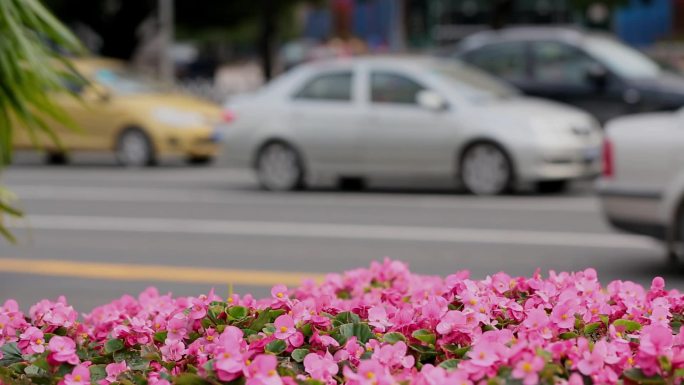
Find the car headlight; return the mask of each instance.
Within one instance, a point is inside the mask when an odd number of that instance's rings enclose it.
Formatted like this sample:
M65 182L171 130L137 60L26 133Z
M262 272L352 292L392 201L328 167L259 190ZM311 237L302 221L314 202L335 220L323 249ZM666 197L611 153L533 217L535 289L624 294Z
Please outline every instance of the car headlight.
M160 123L171 126L182 128L202 125L207 121L202 114L190 111L179 110L179 109L168 107L160 107L153 110L152 114L154 119Z

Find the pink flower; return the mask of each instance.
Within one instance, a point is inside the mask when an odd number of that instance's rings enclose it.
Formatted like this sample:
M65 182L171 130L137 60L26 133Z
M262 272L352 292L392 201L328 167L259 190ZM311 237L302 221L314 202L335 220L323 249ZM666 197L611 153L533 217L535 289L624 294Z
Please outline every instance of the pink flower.
M327 383L331 381L333 377L338 371L338 367L332 356L328 351L324 356L314 353L310 353L305 357L303 362L306 372L310 374L313 378Z
M671 350L674 337L670 328L659 325L650 325L643 328L639 351L650 356L658 357L671 355Z
M413 355L406 355L407 351L407 346L403 341L399 341L394 344L386 344L377 348L371 357L382 364L390 367L401 366L399 367L409 368L413 366L415 362Z
M515 378L523 380L523 385L533 385L539 383L539 373L543 368L545 364L544 360L541 357L527 353L516 365L511 375Z
M90 372L87 366L81 364L75 367L70 374L65 375L64 380L65 385L90 385ZM52 341L55 337L50 340Z
M183 342L179 340L175 340L166 338L164 346L161 347L162 358L167 361L180 361L186 352L185 346Z
M565 329L570 329L574 327L575 321L576 305L574 300L568 300L554 307L551 314L551 321L556 324L558 328Z
M289 315L283 314L276 319L274 323L275 331L274 335L277 339L284 340L288 341L292 346L297 347L302 345L304 340L302 333L298 332L295 326L293 318Z
M245 368L244 373L247 378L245 385L282 385L283 383L276 370L277 365L277 361L276 357L272 355L262 354L263 355L256 356L252 362Z
M453 331L468 331L468 325L469 323L465 314L460 311L455 310L453 311L448 311L445 315L436 326L436 331L442 335L451 333Z
M108 364L105 368L107 375L105 379L100 382L101 385L107 385L112 383L116 381L118 376L122 373L128 370L128 367L125 361L120 361L122 362Z
M496 344L488 342L483 343L475 344L472 350L468 352L468 356L471 358L470 362L474 365L482 367L488 367L494 364L499 358L496 352L497 352L499 348Z
M389 374L386 368L381 365L380 363L372 359L361 361L356 372L353 371L349 366L345 366L343 371L349 385L387 385L392 384L395 382Z
M384 306L374 306L368 310L368 315L369 325L375 327L378 331L383 332L389 327L393 325L388 319L386 310Z
M188 321L186 317L183 314L179 313L169 320L167 326L167 332L168 330L167 338L174 340L182 340L188 333L187 329Z
M21 334L20 333L18 346L24 354L39 354L45 352L45 343L44 336L43 332L39 329L32 326L28 328Z
M48 348L51 352L50 356L54 361L61 362L65 362L74 365L78 364L80 360L76 353L76 344L70 337L54 336L49 341Z

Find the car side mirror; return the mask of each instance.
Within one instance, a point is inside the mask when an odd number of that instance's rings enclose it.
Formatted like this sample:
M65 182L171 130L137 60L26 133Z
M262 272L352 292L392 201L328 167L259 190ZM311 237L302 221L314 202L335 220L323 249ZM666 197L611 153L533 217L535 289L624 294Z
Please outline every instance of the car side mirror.
M602 89L606 87L608 79L608 73L606 69L602 66L598 64L593 64L588 67L585 74L587 81L597 89Z
M436 111L442 111L446 109L447 105L446 100L442 96L435 92L427 90L423 90L418 93L416 97L417 104L422 107L429 110Z

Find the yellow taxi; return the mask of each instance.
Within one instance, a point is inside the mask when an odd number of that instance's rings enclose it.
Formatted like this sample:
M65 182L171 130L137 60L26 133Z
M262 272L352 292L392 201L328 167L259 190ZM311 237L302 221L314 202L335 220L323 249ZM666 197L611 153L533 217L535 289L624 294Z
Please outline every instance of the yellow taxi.
M200 164L209 163L219 152L220 134L215 128L221 119L221 109L216 105L198 98L168 90L148 78L130 70L121 61L101 58L73 59L74 66L88 83L67 85L81 98L75 98L69 95L55 95L56 101L73 120L75 127L66 127L55 123L51 125L61 142L61 148L46 138L39 137L39 142L46 148L49 163L62 163L67 161L67 153L74 151L113 152L119 164L130 167L154 166L161 158L183 156L189 163ZM32 149L35 145L27 130L20 127L15 133L13 145L17 149Z

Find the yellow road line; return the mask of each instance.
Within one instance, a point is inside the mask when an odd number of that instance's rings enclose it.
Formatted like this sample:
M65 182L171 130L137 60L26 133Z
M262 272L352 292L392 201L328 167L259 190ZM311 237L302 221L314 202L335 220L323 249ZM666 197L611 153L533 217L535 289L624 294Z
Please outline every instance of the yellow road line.
M298 285L305 279L310 278L319 282L323 280L324 275L316 273L292 272L211 268L200 268L176 266L121 264L56 260L47 260L8 258L0 258L0 272L47 276L53 276L126 281L158 281L211 284L225 284L229 283L258 286L269 286L277 284Z

